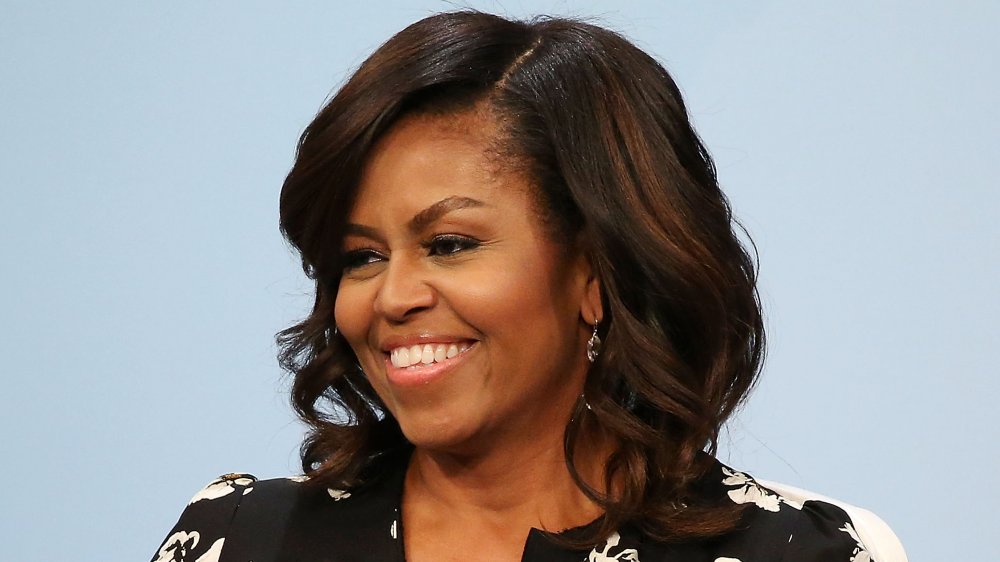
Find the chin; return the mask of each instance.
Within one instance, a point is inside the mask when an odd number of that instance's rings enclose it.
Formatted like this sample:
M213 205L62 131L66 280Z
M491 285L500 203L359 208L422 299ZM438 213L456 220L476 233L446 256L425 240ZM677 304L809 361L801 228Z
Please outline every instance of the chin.
M454 454L468 454L482 448L485 443L481 432L474 429L467 424L463 424L454 417L439 415L426 415L409 416L402 419L397 418L404 436L415 448L431 451Z

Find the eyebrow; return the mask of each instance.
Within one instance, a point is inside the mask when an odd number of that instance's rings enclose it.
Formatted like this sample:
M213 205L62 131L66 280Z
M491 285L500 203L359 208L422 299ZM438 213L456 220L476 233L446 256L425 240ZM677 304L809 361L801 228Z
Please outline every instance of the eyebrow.
M457 196L450 196L435 203L417 213L408 221L407 228L411 233L418 234L446 214L459 209L484 207L489 205L479 200L467 197ZM356 223L347 223L344 234L363 237L382 242L383 238L377 229Z
M414 215L408 223L408 229L415 234L421 232L440 218L450 212L460 209L482 207L487 205L483 202L472 198L457 196L450 196L435 203Z
M371 227L354 223L348 223L345 227L345 236L355 236L362 237L381 242L383 241L382 237L378 231Z

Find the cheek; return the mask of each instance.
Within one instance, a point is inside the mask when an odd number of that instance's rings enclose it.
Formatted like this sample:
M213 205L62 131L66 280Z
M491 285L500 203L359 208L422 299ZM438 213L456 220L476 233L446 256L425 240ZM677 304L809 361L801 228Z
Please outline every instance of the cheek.
M486 334L511 332L518 334L543 330L560 332L559 325L564 322L569 326L575 327L576 313L568 303L572 302L573 288L558 271L553 269L551 263L533 255L528 259L506 260L502 263L491 263L489 267L479 268L448 280L448 291L442 291L442 295L449 295L452 307L469 322ZM552 337L557 337L558 333L547 333Z
M358 355L359 346L364 340L371 314L371 306L364 303L363 292L342 284L338 291L333 313L336 325L339 331Z

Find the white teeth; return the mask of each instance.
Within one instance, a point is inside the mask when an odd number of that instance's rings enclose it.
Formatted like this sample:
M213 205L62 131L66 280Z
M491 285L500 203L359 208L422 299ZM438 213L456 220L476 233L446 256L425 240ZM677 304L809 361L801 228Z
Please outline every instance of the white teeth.
M436 344L414 345L410 347L399 347L390 351L390 362L396 368L405 368L420 364L426 365L453 358L469 348L469 343Z
M394 349L391 355L391 361L394 366L399 367L404 367L409 365L410 358L409 357L409 350L406 348L398 348Z

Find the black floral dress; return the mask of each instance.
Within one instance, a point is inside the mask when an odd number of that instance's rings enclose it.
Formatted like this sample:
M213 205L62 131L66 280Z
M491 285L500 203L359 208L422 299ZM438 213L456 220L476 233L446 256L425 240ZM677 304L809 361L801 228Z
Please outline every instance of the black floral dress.
M166 562L404 562L403 532L400 506L406 462L399 462L376 484L357 490L320 489L304 484L305 477L258 480L247 474L228 474L218 478L194 496L152 560ZM764 562L872 562L848 515L836 505L819 501L795 502L759 485L752 477L716 462L700 485L720 500L750 505L739 529L721 537L678 544L652 541L630 528L621 529L592 550L570 551L552 542L548 533L532 528L524 546L522 562ZM477 553L469 553L468 560L477 560Z

